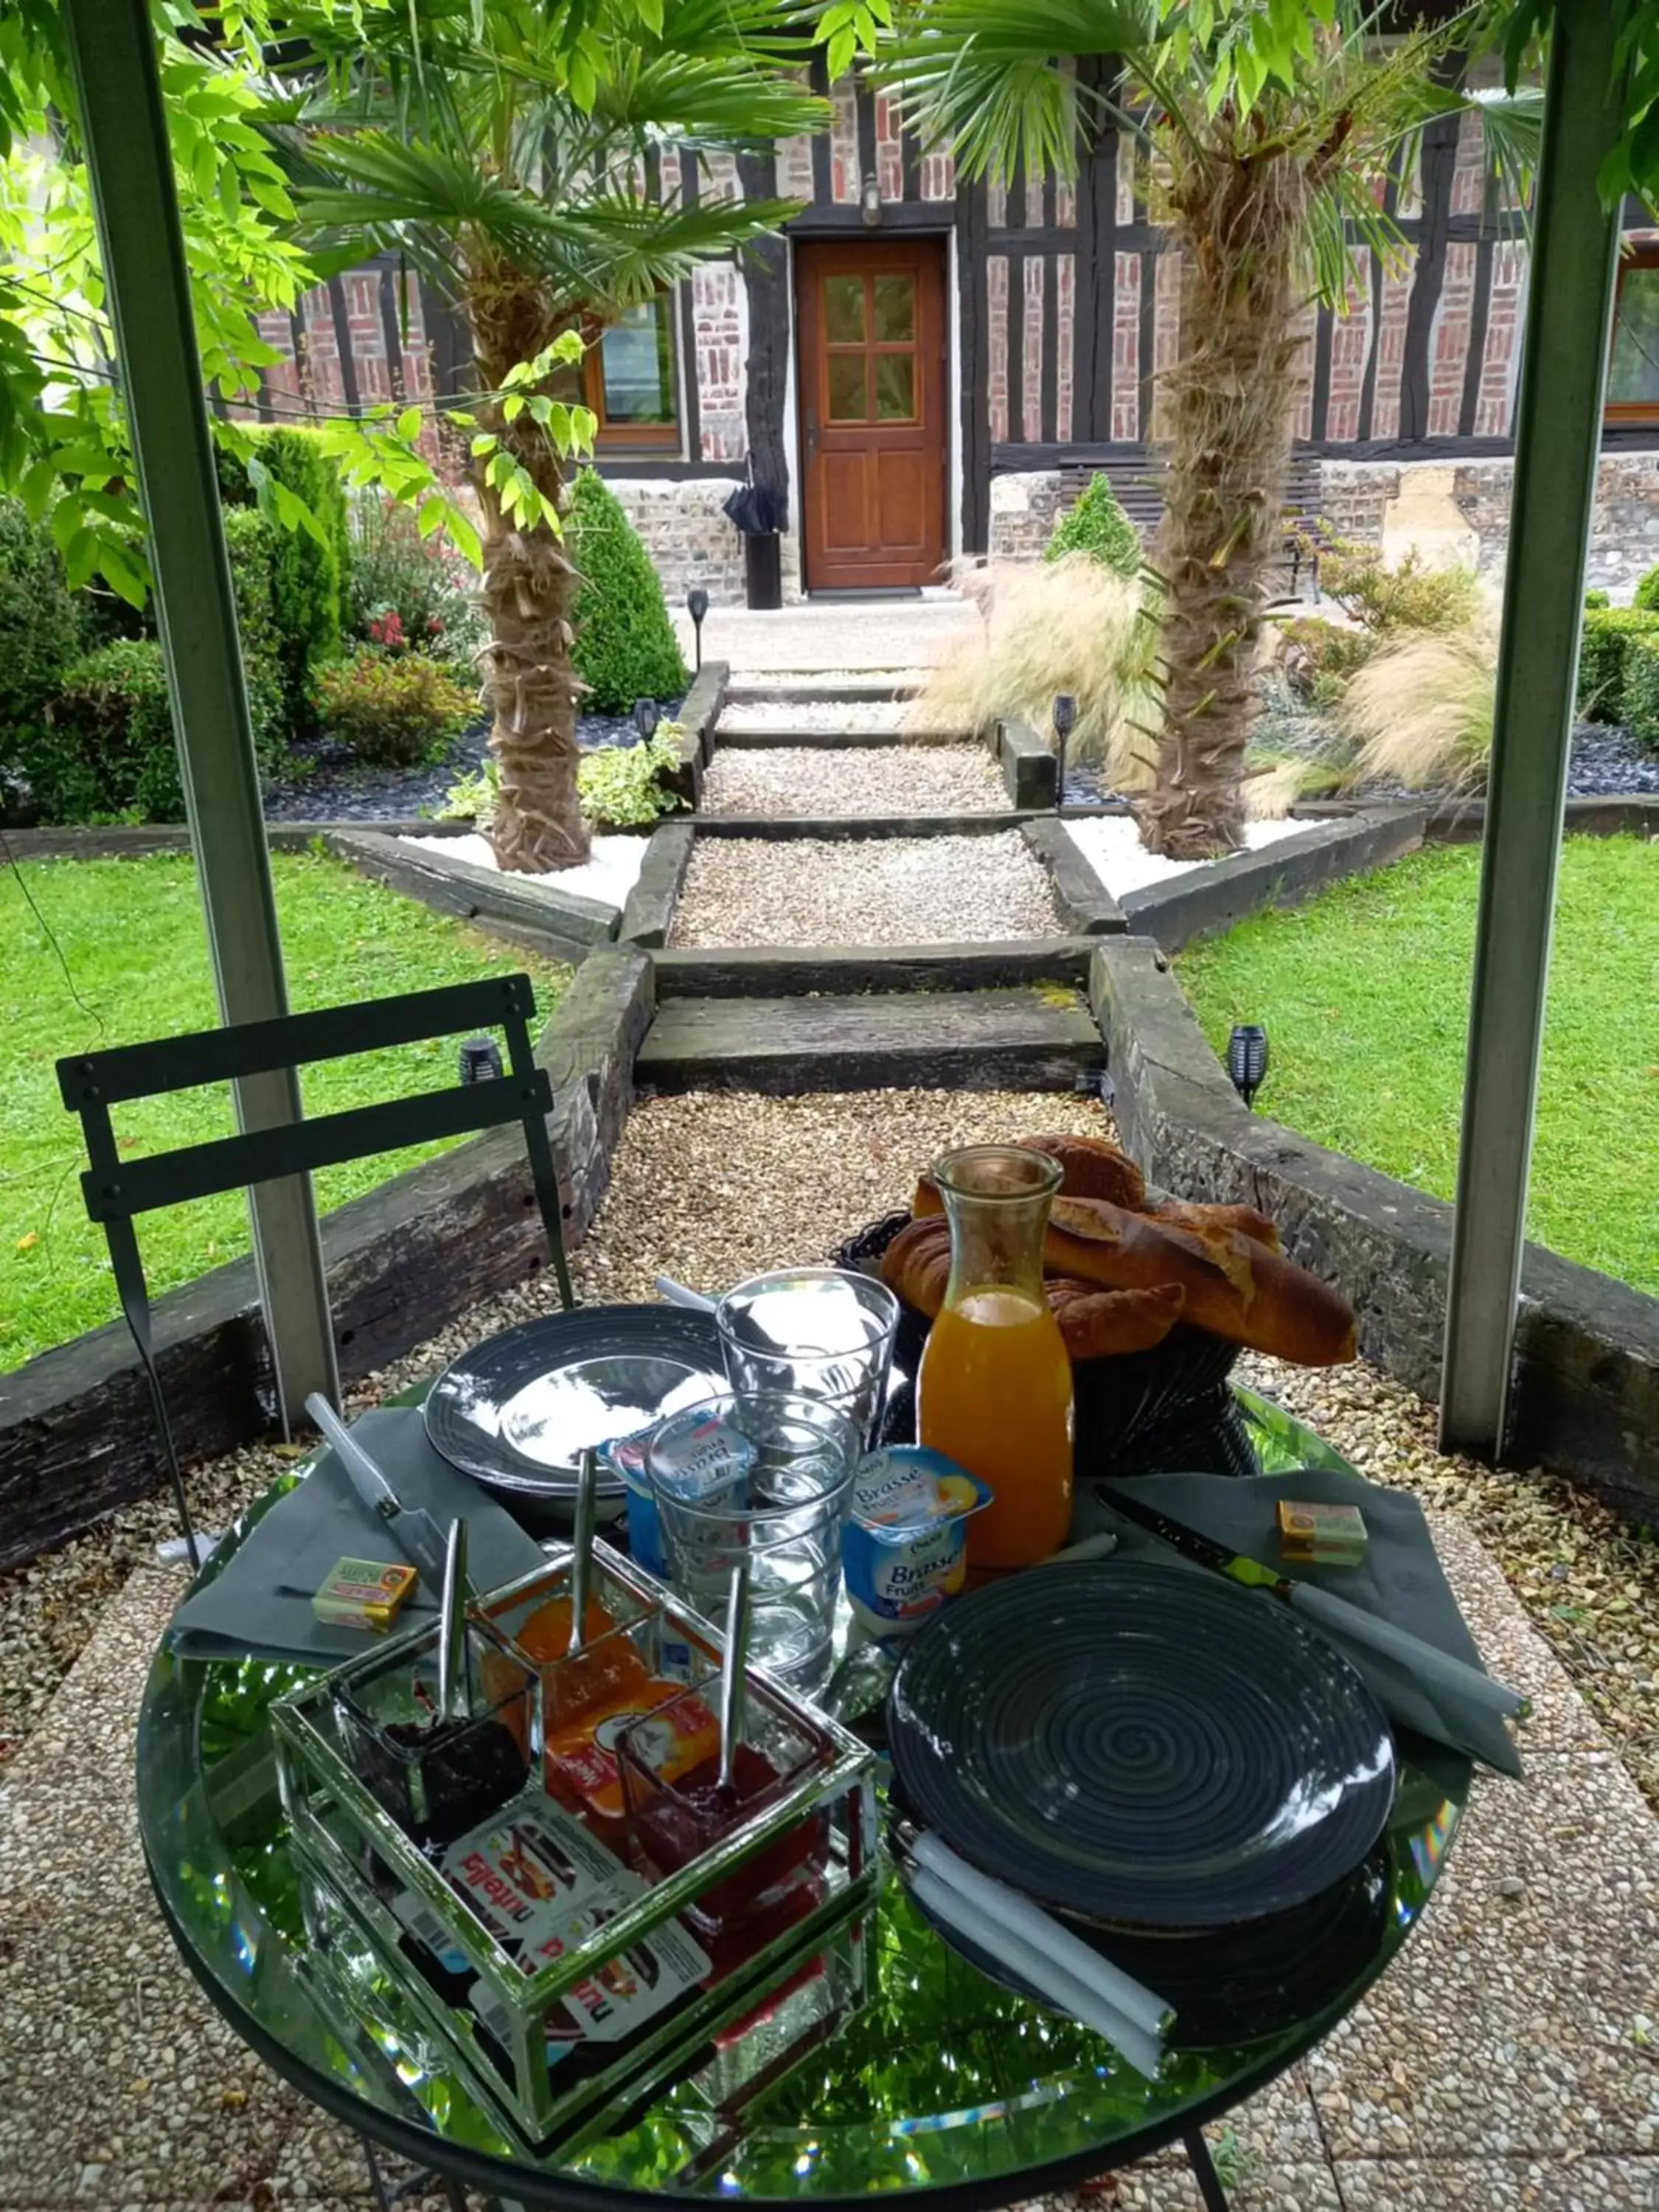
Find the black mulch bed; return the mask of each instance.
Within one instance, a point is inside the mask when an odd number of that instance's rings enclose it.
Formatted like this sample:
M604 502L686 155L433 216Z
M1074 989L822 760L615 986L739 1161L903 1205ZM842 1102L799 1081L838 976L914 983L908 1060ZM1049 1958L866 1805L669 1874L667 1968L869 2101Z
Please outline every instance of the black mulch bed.
M325 736L291 748L290 758L299 769L272 780L264 794L264 814L271 821L356 821L438 816L453 783L477 771L487 755L488 722L482 720L459 739L441 763L409 769L362 763L348 749ZM632 744L638 740L631 717L589 714L579 718L578 744L584 752ZM663 719L672 719L678 702L662 702Z
M1659 750L1637 740L1624 728L1587 722L1576 727L1568 778L1568 795L1575 798L1633 796L1659 793ZM1099 769L1068 763L1065 795L1067 804L1098 803L1123 796L1108 788ZM1342 794L1348 797L1386 800L1420 800L1432 794L1374 783ZM1289 729L1281 723L1281 733L1289 736ZM1302 720L1304 730L1312 717Z

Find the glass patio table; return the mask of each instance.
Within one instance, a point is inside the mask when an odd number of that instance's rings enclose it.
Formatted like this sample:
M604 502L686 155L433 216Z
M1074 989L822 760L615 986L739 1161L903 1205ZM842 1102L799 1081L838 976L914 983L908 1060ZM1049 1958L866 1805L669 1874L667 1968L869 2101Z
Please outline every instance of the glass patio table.
M1187 2143L1206 2203L1225 2207L1199 2130L1261 2087L1321 2040L1387 1968L1426 1906L1469 1785L1468 1761L1413 1736L1400 1741L1400 1784L1385 1835L1360 1872L1294 1915L1218 1936L1112 1943L1110 1954L1175 2003L1177 2017L1156 2082L1141 2078L1100 2036L991 1980L935 1934L890 1872L866 1923L861 2002L824 2021L805 2056L736 2110L724 2101L718 2062L621 2111L604 2110L562 2148L532 2154L489 2117L416 2013L382 1976L370 2017L352 2021L328 1999L309 1952L276 1782L267 1707L313 1670L264 1662L184 1659L162 1642L142 1701L137 1762L141 1838L161 1911L186 1963L233 2028L279 2073L367 2139L501 2203L625 2212L666 2195L848 2207L893 2190L922 2192L944 2212L1014 2203L1122 2166L1175 2141ZM1264 1472L1346 1465L1313 1432L1243 1390L1236 1394ZM231 1532L232 1547L293 1478L284 1478Z

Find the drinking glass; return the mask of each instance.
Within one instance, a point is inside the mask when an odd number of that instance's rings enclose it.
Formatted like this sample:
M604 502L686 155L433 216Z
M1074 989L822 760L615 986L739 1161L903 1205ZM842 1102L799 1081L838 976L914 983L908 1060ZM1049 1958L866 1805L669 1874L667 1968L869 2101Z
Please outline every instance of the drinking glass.
M656 1504L672 1587L710 1620L720 1617L734 1565L746 1560L750 1571L750 1618L749 1656L797 1689L810 1692L827 1679L832 1665L831 1632L841 1579L842 1535L861 1441L852 1419L832 1405L781 1393L732 1391L683 1409L659 1423L647 1445L647 1470Z
M865 1444L871 1441L885 1393L899 1310L896 1298L883 1282L854 1272L818 1267L797 1267L760 1275L737 1285L720 1301L715 1316L729 1380L734 1391L782 1393L830 1403L849 1416Z

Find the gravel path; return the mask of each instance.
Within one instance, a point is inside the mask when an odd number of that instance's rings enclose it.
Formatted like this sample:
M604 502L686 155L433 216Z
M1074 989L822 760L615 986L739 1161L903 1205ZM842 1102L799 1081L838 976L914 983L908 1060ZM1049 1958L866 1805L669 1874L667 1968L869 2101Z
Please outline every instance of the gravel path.
M718 731L787 729L792 731L873 731L898 732L909 703L906 701L803 699L728 702L720 709Z
M713 814L782 817L995 811L1007 803L995 762L981 746L951 746L830 750L810 747L718 750L705 781L703 811Z
M953 943L1063 934L1046 872L1016 832L985 836L841 841L701 838L696 842L670 939L676 948Z

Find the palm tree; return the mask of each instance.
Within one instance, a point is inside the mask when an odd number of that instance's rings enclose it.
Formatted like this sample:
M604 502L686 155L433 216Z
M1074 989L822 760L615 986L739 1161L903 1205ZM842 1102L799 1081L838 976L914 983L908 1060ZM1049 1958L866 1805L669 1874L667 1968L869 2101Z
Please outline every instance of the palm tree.
M915 0L883 66L926 134L953 142L958 168L969 175L1075 171L1083 140L1109 114L1145 142L1149 203L1182 255L1179 358L1163 380L1164 513L1152 560L1160 599L1163 714L1150 790L1136 805L1144 844L1173 858L1198 859L1234 850L1243 839L1244 750L1256 713L1253 678L1268 568L1279 544L1283 483L1290 454L1300 312L1310 296L1346 311L1354 242L1395 257L1403 241L1382 205L1382 189L1429 118L1466 103L1445 82L1445 63L1476 39L1481 10L1379 45L1376 10L1351 0ZM1518 102L1474 100L1512 184L1522 176L1536 106L1523 94ZM1109 56L1121 74L1111 96L1080 83L1076 62Z
M392 252L457 303L470 326L480 389L473 404L472 478L482 518L482 595L491 631L485 657L500 789L492 835L501 867L536 872L579 863L588 849L575 784L577 687L570 653L576 577L559 529L568 462L591 443L593 418L571 399L568 365L581 354L581 332L783 220L789 205L704 195L688 206L659 188L664 155L753 141L820 126L828 112L785 71L801 50L784 35L781 0L665 0L653 29L651 9L565 12L527 0L411 0L410 7L374 13L370 44L350 12L324 5L289 29L306 42L285 56L307 88L272 113L289 150L305 238L320 265L335 270Z

